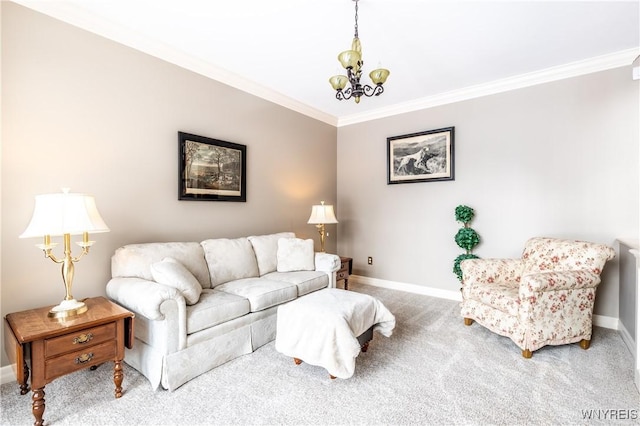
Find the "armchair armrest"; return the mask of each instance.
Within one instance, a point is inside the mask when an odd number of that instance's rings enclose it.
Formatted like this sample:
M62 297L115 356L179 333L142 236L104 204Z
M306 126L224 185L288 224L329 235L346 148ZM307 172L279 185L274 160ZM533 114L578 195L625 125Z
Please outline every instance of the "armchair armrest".
M521 275L524 265L522 259L466 259L459 264L463 274L462 285L476 283L515 283L520 281Z
M336 255L322 252L315 252L315 267L316 271L329 272L335 272L339 270L341 265L340 257Z
M569 290L585 288L592 288L597 286L601 281L600 276L589 270L585 269L580 270L566 271L551 271L528 274L522 277L520 294L526 289L529 293L538 292L564 290Z

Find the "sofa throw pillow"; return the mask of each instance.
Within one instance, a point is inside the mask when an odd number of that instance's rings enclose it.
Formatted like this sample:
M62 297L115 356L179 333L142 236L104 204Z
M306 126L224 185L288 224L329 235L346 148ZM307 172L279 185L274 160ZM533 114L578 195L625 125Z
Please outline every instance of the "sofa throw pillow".
M201 244L204 250L205 257L209 270L212 288L228 282L241 279L259 277L259 272L258 265L254 251L250 242L246 237L232 239L223 238L203 240Z
M278 240L277 259L277 272L308 271L315 270L315 262L314 243L312 239L286 238L281 238Z
M173 287L180 291L185 299L188 305L192 305L198 302L202 291L202 287L198 281L190 271L186 267L176 260L170 257L165 257L162 261L153 263L150 268L154 280L161 284Z
M278 240L281 238L295 238L295 233L291 232L281 232L279 233L256 236L249 236L248 238L253 248L257 262L260 276L277 270L277 254Z

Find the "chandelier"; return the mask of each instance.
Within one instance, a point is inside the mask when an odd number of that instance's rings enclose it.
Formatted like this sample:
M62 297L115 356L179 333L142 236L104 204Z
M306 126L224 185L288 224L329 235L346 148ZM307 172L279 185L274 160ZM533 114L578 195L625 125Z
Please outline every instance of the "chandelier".
M338 59L343 67L347 70L347 76L341 75L335 75L328 80L336 91L336 98L339 100L347 100L353 97L356 103L360 103L360 98L364 95L368 97L374 96L378 96L384 92L383 86L390 72L386 69L380 68L372 71L369 76L375 87L365 84L360 83L363 63L361 49L361 44L358 35L358 0L355 0L355 19L354 38L352 43L351 50L344 51L338 55ZM345 89L346 84L350 82L350 87Z

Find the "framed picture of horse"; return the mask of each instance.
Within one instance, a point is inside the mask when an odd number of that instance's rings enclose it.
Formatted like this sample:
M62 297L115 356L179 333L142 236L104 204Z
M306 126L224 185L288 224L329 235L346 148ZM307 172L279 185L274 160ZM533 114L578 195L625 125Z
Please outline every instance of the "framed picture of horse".
M387 138L387 184L441 181L454 180L454 127L438 129Z

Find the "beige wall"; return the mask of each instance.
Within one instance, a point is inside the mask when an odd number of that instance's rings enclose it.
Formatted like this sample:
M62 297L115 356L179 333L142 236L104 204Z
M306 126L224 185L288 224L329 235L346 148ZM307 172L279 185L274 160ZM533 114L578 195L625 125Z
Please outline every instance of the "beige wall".
M92 193L111 232L92 236L96 243L89 255L77 263L73 294L77 298L102 295L110 273L110 257L116 248L127 243L159 241L200 241L207 238L234 237L288 230L319 243L315 227L306 224L312 206L321 200L336 203L336 128L55 20L12 3L2 2L2 261L0 290L2 315L19 310L58 303L64 295L59 266L44 258L34 239L18 239L30 220L36 194L55 192L69 186L74 192ZM247 145L247 203L178 201L178 130ZM335 250L335 238L327 239L327 250Z
M340 215L338 252L354 258L354 273L372 278L457 292L460 286L452 270L454 259L464 251L455 244L454 237L461 225L455 221L454 210L457 205L465 204L475 208L476 216L471 225L479 234L482 242L473 252L482 257L519 257L526 239L533 236L548 236L585 239L617 246L617 237L637 237L639 230L639 171L639 82L631 80L631 66L607 71L340 128L338 132L338 201ZM386 185L386 138L455 125L455 181ZM618 318L618 265L616 260L606 266L595 309L596 314ZM366 265L367 256L373 256L373 266Z
M474 252L483 257L519 255L525 240L533 234L581 238L613 244L617 237L638 236L638 114L638 82L631 81L629 69L618 69L365 123L335 128L11 3L2 2L2 160L0 297L2 314L58 302L64 294L58 266L44 259L34 245L40 241L18 239L32 213L34 195L71 187L73 191L93 193L111 233L94 235L96 246L77 264L73 295L80 298L103 294L112 252L123 244L148 241L197 240L290 230L317 240L316 229L306 223L311 205L323 199L337 204L339 240L336 246L334 225L326 249L354 257L355 274L391 281L454 291L460 287L451 270L453 260L461 251L452 239L459 227L452 211L461 203L477 209L473 224L483 241ZM177 131L183 131L248 145L248 199L247 203L177 201ZM455 182L386 185L386 137L455 125ZM617 317L617 265L615 261L606 267L595 313ZM374 256L374 266L366 266L366 256Z

